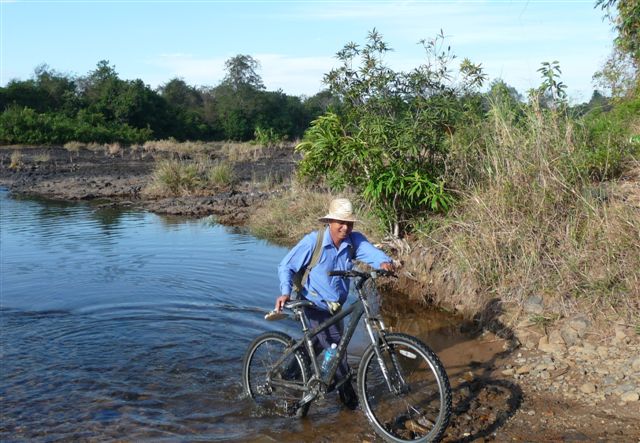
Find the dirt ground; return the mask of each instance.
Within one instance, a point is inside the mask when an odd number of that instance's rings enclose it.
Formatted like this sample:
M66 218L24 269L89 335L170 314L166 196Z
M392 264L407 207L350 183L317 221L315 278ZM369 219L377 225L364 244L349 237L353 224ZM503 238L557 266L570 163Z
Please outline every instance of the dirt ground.
M514 441L525 442L605 441L618 442L640 442L640 339L637 333L627 328L614 337L606 337L595 343L586 339L569 346L546 347L544 331L528 333L528 342L519 336L522 331L511 331L506 326L493 331L476 331L480 339L441 352L454 390L454 410L451 424L444 438L446 442ZM266 176L285 177L293 172L295 161L290 150L276 150L268 157L239 162L235 165L238 182L233 189L198 197L147 198L143 191L150 182L155 160L172 155L167 153L123 150L115 154L83 149L74 153L63 148L39 147L0 147L0 185L17 194L33 195L62 200L84 200L106 205L135 206L159 213L199 216L214 215L222 224L242 224L254 208L269 197L271 191L259 189L254 185Z

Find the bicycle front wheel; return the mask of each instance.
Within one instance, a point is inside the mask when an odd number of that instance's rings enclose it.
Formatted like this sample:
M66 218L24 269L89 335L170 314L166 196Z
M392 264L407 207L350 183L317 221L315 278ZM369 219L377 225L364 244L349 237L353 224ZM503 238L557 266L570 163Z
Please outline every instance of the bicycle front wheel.
M276 364L294 342L292 338L286 334L274 331L262 334L255 339L249 347L243 361L243 386L245 393L254 400L261 413L284 415L296 415L300 417L305 416L309 408L309 404L297 409L297 403L304 395L304 388L309 378L309 368L305 354L298 349L277 365Z
M402 334L389 334L385 337L390 348L381 350L393 389L389 388L372 345L365 350L358 372L358 388L362 406L367 417L376 432L386 440L392 442L424 442L440 440L449 422L451 411L451 390L446 372L435 353L417 338Z

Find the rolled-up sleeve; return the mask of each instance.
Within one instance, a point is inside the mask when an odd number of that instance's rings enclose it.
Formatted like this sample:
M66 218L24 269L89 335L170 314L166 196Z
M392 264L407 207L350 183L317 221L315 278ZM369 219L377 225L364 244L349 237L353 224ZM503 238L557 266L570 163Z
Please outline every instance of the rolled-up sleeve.
M312 232L301 239L299 243L290 250L287 255L283 258L278 267L278 273L280 284L280 294L290 295L292 290L293 282L293 277L305 264L309 262L315 245L317 233Z
M352 241L356 249L356 259L366 263L376 269L379 269L382 263L391 263L392 259L381 250L372 245L363 234L356 232L352 232Z

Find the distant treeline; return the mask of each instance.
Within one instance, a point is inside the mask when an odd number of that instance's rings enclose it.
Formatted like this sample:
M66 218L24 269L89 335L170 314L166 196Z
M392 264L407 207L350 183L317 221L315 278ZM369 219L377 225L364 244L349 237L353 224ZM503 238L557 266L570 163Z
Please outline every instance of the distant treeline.
M155 90L141 80L123 80L108 61L100 61L95 69L85 76L75 77L59 73L44 65L36 68L33 78L26 80L13 80L0 89L0 144L61 144L70 141L109 143L107 142L141 143L147 140L173 138L177 140L228 140L247 141L258 136L264 141L300 138L312 120L326 111L332 101L329 91L307 98L288 95L281 91L267 91L257 73L258 62L248 55L238 55L226 61L226 75L219 85L212 87L193 87L176 77Z

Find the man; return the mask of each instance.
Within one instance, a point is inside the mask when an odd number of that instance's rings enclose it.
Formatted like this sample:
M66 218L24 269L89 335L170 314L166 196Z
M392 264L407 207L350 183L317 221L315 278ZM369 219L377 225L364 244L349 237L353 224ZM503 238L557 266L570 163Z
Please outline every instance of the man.
M352 231L356 220L354 216L351 202L343 197L330 202L329 213L318 220L327 224L327 228L319 233L323 236L320 255L317 263L310 271L299 296L314 303L315 307L304 310L313 329L336 313L347 299L349 287L348 279L327 275L330 270L352 270L354 260L362 261L377 269L394 270L393 261L386 254L372 245L362 233ZM318 233L312 232L304 237L282 260L278 269L281 294L275 302L275 310L279 312L290 297L292 291L294 275L309 265L316 245ZM342 337L343 325L340 323L332 326L315 337L314 348L317 354L339 342ZM349 380L339 388L340 399L349 409L357 408L358 399ZM340 380L350 373L345 355L336 373L336 380Z

